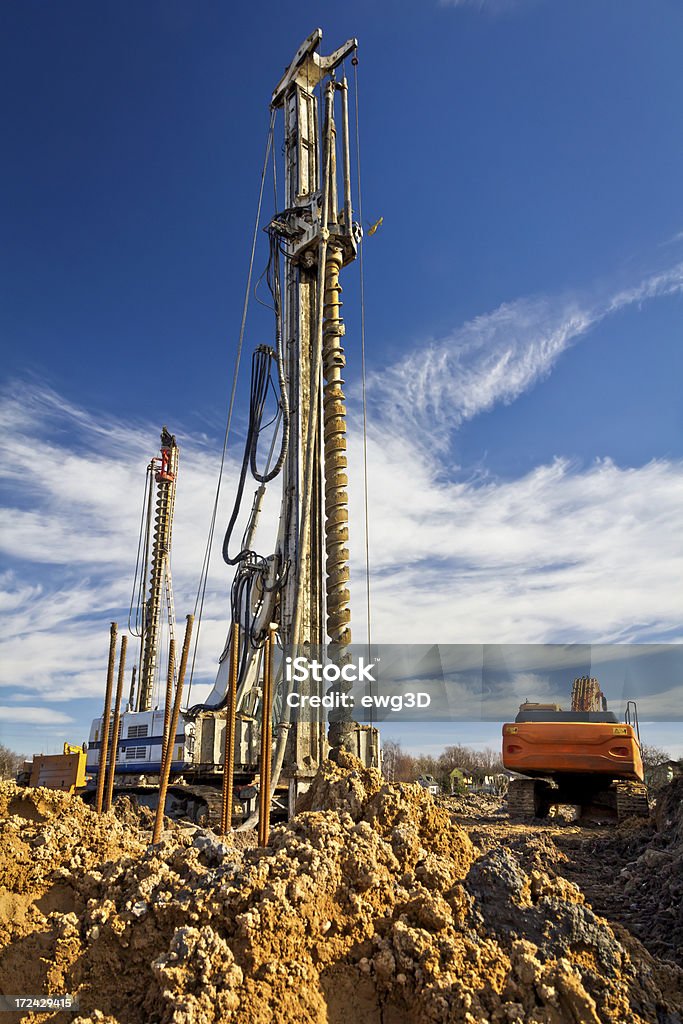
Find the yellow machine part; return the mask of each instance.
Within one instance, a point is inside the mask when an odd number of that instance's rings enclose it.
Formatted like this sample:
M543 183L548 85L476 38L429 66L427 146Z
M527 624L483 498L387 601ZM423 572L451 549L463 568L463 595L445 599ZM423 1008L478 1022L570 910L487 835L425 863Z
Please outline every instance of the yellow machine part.
M86 752L81 746L72 746L64 743L64 753L59 755L34 755L29 783L30 787L45 787L71 793L86 786Z

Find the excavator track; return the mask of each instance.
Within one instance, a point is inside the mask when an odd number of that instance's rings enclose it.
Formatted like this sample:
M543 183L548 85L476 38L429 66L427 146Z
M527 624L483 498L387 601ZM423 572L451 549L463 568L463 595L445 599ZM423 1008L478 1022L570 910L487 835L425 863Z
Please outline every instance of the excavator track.
M543 780L533 779L515 779L510 782L507 798L509 817L523 820L538 817L546 817L548 812L549 804L548 798L550 787L548 783Z
M624 781L616 783L616 800L618 821L622 821L628 818L649 818L649 810L647 789L644 783L629 781Z
M166 814L174 820L184 821L208 828L220 827L221 818L222 790L218 786L171 784L168 788L166 800ZM153 811L157 809L158 798L158 786L119 786L114 789L113 800L124 795ZM82 796L87 804L92 802L91 795L86 793Z
M178 800L187 800L187 819L198 825L208 828L214 828L221 825L222 791L217 787L206 785L200 785L180 786L176 785L168 788Z

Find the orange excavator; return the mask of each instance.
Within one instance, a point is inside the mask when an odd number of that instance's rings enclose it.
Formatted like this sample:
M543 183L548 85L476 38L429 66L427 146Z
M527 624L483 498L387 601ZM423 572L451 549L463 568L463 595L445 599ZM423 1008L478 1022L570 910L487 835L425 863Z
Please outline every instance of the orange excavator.
M565 711L558 705L527 702L521 705L514 722L503 724L503 763L507 769L522 776L511 780L508 795L509 817L522 818L546 817L553 806L564 804L577 806L580 817L616 817L620 819L648 816L648 801L643 772L637 710L634 702L628 701L624 722L620 722L614 713L608 711L606 699L595 677L582 676L573 683L570 711Z

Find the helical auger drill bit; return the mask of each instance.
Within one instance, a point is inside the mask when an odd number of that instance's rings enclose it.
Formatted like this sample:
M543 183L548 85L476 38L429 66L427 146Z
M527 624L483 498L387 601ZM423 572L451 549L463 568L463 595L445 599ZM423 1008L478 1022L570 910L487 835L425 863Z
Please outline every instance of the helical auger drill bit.
M348 520L346 409L342 373L346 360L341 341L346 329L340 314L341 305L339 275L342 264L342 249L332 245L328 249L324 270L325 278L323 321L323 371L325 383L323 394L323 434L324 448L327 622L330 660L340 667L348 660L347 648L351 644L349 579ZM331 711L329 737L333 758L335 750L351 746L348 741L354 729L350 711L342 707ZM332 686L330 692L343 693L350 690L350 684L340 681Z

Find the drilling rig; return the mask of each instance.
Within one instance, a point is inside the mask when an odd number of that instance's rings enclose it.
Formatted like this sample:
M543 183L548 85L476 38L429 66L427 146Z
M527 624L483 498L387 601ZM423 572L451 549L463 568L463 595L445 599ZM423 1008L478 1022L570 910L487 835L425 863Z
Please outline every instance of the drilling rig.
M156 502L153 529L149 529L152 518L152 486L148 486L149 500L147 515L148 527L146 541L147 546L152 533L151 567L148 599L142 609L139 680L136 710L140 712L149 712L152 707L152 697L158 658L163 594L165 593L168 616L169 639L174 639L175 621L170 558L172 529L179 458L179 452L175 437L163 426L161 434L160 461L157 469L154 459L148 468L148 478L154 475L156 483Z
M175 437L164 426L161 432L160 453L147 464L136 569L129 620L129 630L139 641L139 657L134 667L126 710L120 715L120 731L114 758L117 786L125 783L128 792L137 786L146 794L145 779L158 773L160 768L164 713L159 692L160 646L165 625L170 649L175 638L175 617L171 567L172 530L179 463L179 449ZM88 746L87 772L94 778L98 772L104 717L92 721ZM185 762L184 735L180 735L175 746L174 767L181 768ZM175 678L176 668L174 658L168 674Z
M511 779L508 795L508 808L511 817L528 818L547 816L552 806L566 804L578 807L581 817L617 816L619 820L634 816L648 817L648 802L643 772L637 709L634 701L628 701L623 723L607 707L607 701L595 676L581 676L573 682L570 711L564 711L559 705L527 702L521 705L514 722L503 725L503 762L506 768L527 777Z
M327 57L318 53L323 31L317 29L302 43L273 93L264 175L275 144L276 121L281 117L284 161L284 209L275 209L267 225L268 261L265 273L274 309L273 345L258 344L252 355L248 429L236 499L222 545L223 561L236 569L231 590L230 624L214 687L205 701L182 710L173 748L167 812L200 821L215 821L220 798L227 711L233 700L235 792L242 818L249 820L259 782L260 736L264 725L263 688L265 637L275 637L281 655L272 708L272 791L275 809L290 814L324 758L348 750L368 765L379 766L378 730L355 723L343 706L330 713L329 732L322 721L291 721L286 674L281 670L286 656L302 651L324 652L326 658L341 666L348 660L350 640L348 469L342 309L340 275L356 257L363 230L353 219L348 81L343 70L346 58L356 61L357 41L351 38ZM149 594L144 608L137 698L122 717L122 745L117 754L117 791L122 773L143 802L154 804L164 712L153 707L162 591L171 594L169 551L178 454L176 444L165 446L162 435L162 468L157 474L157 515L151 553ZM281 477L280 523L271 553L262 556L254 547L267 485ZM265 467L259 470L259 438L265 434L264 417L269 394L277 396L274 431ZM257 486L241 542L233 540L250 474ZM91 731L89 770L97 769L103 720L95 721Z

